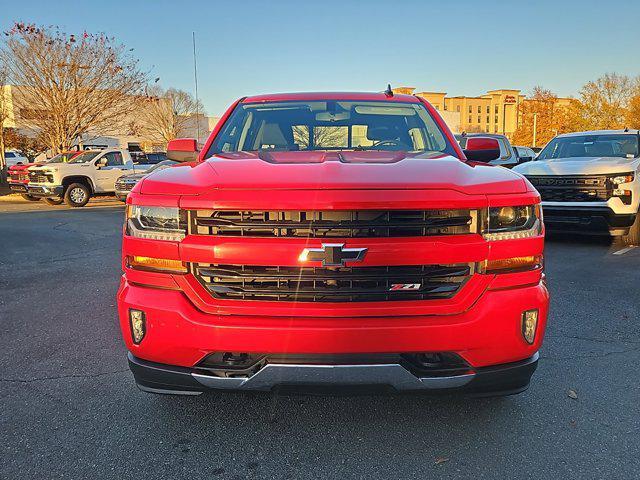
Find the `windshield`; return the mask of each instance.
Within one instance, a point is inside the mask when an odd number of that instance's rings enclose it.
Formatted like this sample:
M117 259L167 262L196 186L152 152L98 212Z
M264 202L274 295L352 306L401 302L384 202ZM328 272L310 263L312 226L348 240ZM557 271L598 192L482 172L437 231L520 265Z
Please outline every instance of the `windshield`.
M100 152L92 152L89 151L82 153L79 155L70 160L68 163L85 163L89 162L95 158Z
M584 135L561 137L554 138L542 151L536 159L543 160L563 158L584 158L611 157L632 158L637 157L639 152L638 135L634 134L599 134L594 135Z
M75 153L71 153L67 152L68 153L61 153L47 160L46 163L68 163L71 157Z
M154 165L145 171L145 175L152 172L156 170L161 170L168 167L178 163L180 162L178 162L170 160L165 160L161 162Z
M309 101L305 102L292 102L241 104L236 108L207 153L206 157L220 153L244 151L322 151L358 150L422 152L444 152L447 148L445 137L423 104L380 102L337 101Z

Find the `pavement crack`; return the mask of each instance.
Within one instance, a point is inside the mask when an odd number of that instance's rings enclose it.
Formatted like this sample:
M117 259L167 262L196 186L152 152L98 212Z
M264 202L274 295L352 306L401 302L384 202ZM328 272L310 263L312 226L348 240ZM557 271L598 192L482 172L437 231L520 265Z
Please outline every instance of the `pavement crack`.
M11 383L18 383L25 384L43 381L58 380L68 379L73 378L94 378L98 377L118 374L128 372L130 369L121 369L115 371L90 374L77 374L54 376L36 378L28 379L20 379L0 378L0 382Z

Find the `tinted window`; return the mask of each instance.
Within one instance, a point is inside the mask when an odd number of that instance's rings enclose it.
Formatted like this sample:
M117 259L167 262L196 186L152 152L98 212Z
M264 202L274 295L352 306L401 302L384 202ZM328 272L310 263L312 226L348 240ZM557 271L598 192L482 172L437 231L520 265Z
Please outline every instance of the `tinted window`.
M166 160L167 160L166 154L164 153L149 153L147 154L146 155L146 163L149 164L157 164Z
M11 152L5 152L5 158L14 158L18 156L15 153Z
M310 101L306 102L281 102L239 105L225 125L208 152L207 157L217 153L245 151L374 150L422 152L429 151L443 152L448 148L445 137L422 104L406 103L342 101Z
M107 166L123 166L124 164L123 158L121 153L119 152L110 152L112 153L108 153L103 157L107 159L106 167Z

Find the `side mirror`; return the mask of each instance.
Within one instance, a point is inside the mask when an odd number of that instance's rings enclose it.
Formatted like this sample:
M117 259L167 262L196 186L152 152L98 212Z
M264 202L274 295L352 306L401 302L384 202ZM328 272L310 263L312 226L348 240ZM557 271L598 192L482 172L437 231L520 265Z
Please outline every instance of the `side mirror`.
M468 137L466 143L466 147L463 151L467 159L471 161L488 163L489 162L500 158L500 147L498 142L496 139L488 137Z
M186 162L195 161L198 156L197 142L196 139L188 138L183 138L179 139L175 139L168 142L166 155L168 159L180 162Z
M529 156L519 157L520 162L518 163L525 163L533 160L533 157Z

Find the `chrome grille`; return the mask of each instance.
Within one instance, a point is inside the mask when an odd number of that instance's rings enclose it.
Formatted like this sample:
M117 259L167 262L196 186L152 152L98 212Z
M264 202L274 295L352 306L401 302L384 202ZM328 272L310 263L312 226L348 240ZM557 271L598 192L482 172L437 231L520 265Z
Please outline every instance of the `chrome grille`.
M52 181L52 177L48 175L42 173L34 172L30 172L29 175L29 180L30 182L39 183L45 183L50 182Z
M29 177L28 172L24 171L19 171L15 172L10 172L10 176L11 180L16 181L24 182L29 180Z
M117 181L115 184L115 189L119 191L130 191L135 185L135 183Z

